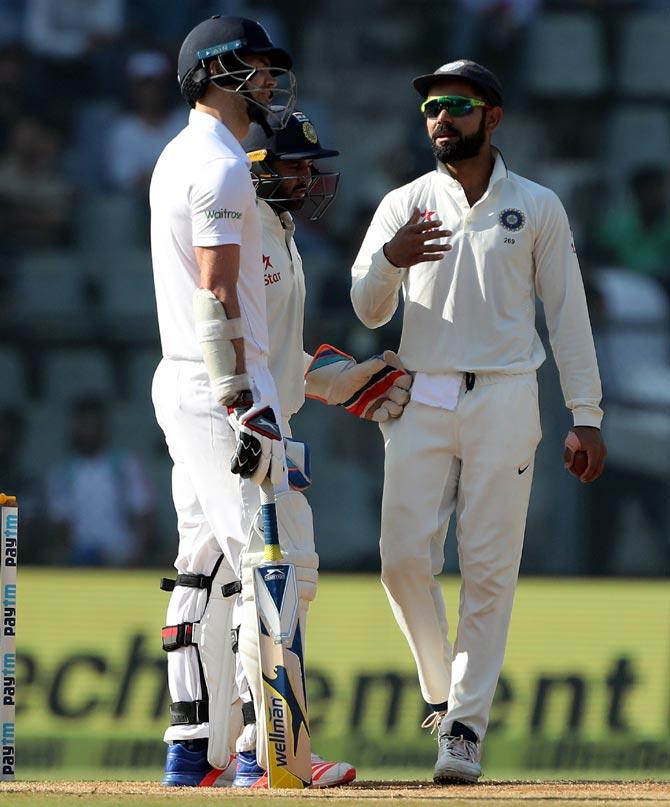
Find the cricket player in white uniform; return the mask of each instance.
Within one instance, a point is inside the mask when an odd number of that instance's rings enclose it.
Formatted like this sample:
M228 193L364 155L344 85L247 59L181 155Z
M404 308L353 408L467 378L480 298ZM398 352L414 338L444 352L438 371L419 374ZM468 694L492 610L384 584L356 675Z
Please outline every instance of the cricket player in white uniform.
M589 462L580 471L581 482L592 482L603 470L605 449L599 432L601 387L581 275L566 214L555 193L509 171L500 153L491 146L491 136L502 120L502 91L496 76L476 63L460 59L414 80L437 163L437 169L388 194L377 209L353 267L352 300L357 315L370 329L386 324L396 309L401 286L405 303L399 358L415 375L411 399L401 418L381 424L386 453L381 533L382 578L393 612L415 658L422 694L431 712L423 725L438 730L438 756L433 780L475 782L481 775L481 747L503 658L522 548L536 447L541 437L535 372L546 356L534 326L536 294L542 301L566 404L574 423L566 438L565 465L575 474L577 451L585 451ZM453 649L447 638L447 617L437 578L443 566L443 550L449 519L455 511L461 577L460 616Z
M265 277L270 341L269 367L278 388L283 436L291 437L290 418L299 411L307 397L342 406L355 415L380 422L400 415L409 398L411 379L392 352L357 363L347 354L329 345L322 345L312 357L303 347L305 284L302 262L294 240L295 227L292 212L312 220L320 219L335 196L339 173L318 171L314 161L336 156L339 152L321 147L315 127L303 112L294 111L285 127L268 135L259 124L253 124L243 144L252 163L263 233L262 263L258 267ZM267 787L267 775L257 759L255 712L252 703L246 703L244 711L245 730L237 745L238 761L234 786L258 788ZM309 485L309 452L304 443L288 440L289 481L295 492L278 498L279 503L293 502L292 506L311 514L307 501L301 492ZM312 787L325 787L344 784L355 779L355 768L346 762L329 762L313 754ZM304 558L315 558L313 537L310 530L296 550L296 564L305 563ZM260 559L254 552L246 552L244 560L245 569L256 565ZM240 687L243 700L249 701L242 681ZM247 645L240 640L240 654L245 655ZM257 703L260 695L251 683L251 689ZM305 598L303 620L310 600ZM294 452L300 459L294 464Z
M294 82L290 55L273 44L260 24L244 18L216 16L201 23L188 34L179 53L178 70L181 93L191 108L188 126L166 146L155 167L150 189L152 255L163 358L154 377L152 394L157 418L164 432L173 462L173 495L179 531L176 580L163 585L172 591L162 643L168 654L171 724L163 738L169 744L164 782L168 785L210 785L207 748L211 713L229 710L235 671L224 652L231 632L233 607L240 591L241 557L259 501L257 487L268 474L279 491L288 489L279 421L280 408L275 385L267 365L268 345L265 293L261 264L261 226L248 160L240 144L254 120L270 131L286 121L270 112L271 98L282 99L289 114L294 102ZM216 778L232 778L234 767L229 756Z

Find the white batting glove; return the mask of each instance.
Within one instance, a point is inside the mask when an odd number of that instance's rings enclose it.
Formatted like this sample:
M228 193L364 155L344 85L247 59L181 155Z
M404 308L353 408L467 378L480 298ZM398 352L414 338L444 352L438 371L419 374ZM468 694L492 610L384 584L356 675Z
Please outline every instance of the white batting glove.
M235 433L237 445L230 464L231 472L250 479L252 483L260 486L267 476L275 486L283 480L285 464L284 445L274 411L264 402L254 403L252 393L245 390L228 408L228 421Z
M350 356L329 345L320 345L306 373L306 397L315 398L329 404L341 405L349 412L361 418L381 422L400 416L410 397L409 391L412 383L412 377L405 369L394 351L385 351L383 355L373 357L359 364Z

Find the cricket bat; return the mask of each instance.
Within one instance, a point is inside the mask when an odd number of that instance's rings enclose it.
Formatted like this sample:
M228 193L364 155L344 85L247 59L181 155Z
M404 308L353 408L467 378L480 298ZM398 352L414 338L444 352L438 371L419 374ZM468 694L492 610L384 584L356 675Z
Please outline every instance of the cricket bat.
M262 677L262 707L264 711L266 728L265 736L257 739L266 744L268 765L268 788L305 788L311 784L311 749L308 722L302 635L298 616L299 612L298 590L294 565L282 560L275 506L274 487L268 478L261 486L261 514L264 538L264 562L254 569L253 579L258 620L259 660Z

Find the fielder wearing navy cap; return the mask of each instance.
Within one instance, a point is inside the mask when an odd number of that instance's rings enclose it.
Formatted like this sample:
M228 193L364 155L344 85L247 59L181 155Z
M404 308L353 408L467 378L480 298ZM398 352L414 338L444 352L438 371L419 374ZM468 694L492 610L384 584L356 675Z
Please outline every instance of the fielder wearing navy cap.
M413 86L424 99L428 96L431 85L444 78L461 78L467 80L477 87L484 99L493 106L503 106L503 100L502 87L497 77L489 70L483 66L471 60L461 59L442 65L434 73L418 76L413 81Z

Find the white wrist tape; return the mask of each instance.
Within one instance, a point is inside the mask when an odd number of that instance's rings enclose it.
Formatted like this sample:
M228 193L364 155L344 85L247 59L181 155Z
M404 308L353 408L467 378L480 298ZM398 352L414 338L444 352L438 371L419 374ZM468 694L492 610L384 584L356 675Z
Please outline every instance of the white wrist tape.
M238 338L243 338L243 332L241 318L223 321L217 320L212 320L204 322L196 322L196 332L198 340L201 343L210 341L214 342L220 339L232 340Z
M228 319L222 304L211 291L204 289L196 289L193 300L196 331L197 337L202 349L203 357L214 393L218 401L224 406L232 403L241 391L249 389L249 380L246 373L236 375L236 354L231 340L243 337L241 318Z

